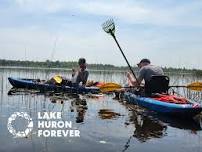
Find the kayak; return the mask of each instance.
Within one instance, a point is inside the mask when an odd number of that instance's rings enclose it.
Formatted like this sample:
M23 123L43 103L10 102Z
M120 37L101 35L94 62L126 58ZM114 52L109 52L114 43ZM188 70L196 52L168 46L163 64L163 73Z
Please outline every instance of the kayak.
M97 87L89 87L77 86L73 87L67 86L59 86L52 84L48 84L44 83L37 79L29 79L15 78L9 77L8 79L11 85L16 88L22 88L29 89L40 90L41 92L52 91L59 92L76 93L82 94L83 93L91 93L95 94L100 92L100 89Z
M193 117L198 114L202 111L202 105L193 101L187 100L189 102L185 103L174 103L165 101L161 101L155 98L147 97L143 97L130 92L125 92L124 95L124 99L129 103L135 104L145 108L156 112L165 114L178 116L186 118L189 117Z

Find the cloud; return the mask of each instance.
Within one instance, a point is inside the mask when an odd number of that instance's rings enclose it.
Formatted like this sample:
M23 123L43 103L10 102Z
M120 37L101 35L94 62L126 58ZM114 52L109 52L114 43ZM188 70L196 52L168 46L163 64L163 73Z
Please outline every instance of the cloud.
M59 0L55 1L51 0L15 0L13 4L13 1L7 4L10 6L5 10L8 14L13 11L21 17L25 17L26 15L33 16L48 18L48 17L67 18L69 14L74 15L78 15L80 19L84 19L88 16L94 17L94 19L102 17L113 17L128 24L147 24L161 26L191 26L202 27L202 18L200 14L202 13L202 1L166 1L162 1L158 0L151 2L145 1L147 0L137 1L129 0L125 1L119 0L110 0L112 1L104 0L100 1L86 0L69 1L63 0Z
M29 13L43 13L41 14L46 13L55 13L57 12L65 9L65 5L64 5L58 1L48 0L41 0L43 1L39 0L15 0L15 1L17 8L18 8L23 11Z
M112 38L102 31L101 23L112 16L116 23L117 28L116 35L128 59L132 65L139 61L142 57L148 57L156 64L164 66L184 66L185 64L190 67L199 65L194 62L202 64L197 57L202 55L201 50L202 46L201 35L202 21L201 17L202 9L202 1L192 1L186 0L182 1L162 0L149 1L145 0L138 1L130 0L104 0L100 1L88 0L69 1L65 0L6 0L0 1L0 47L1 57L5 58L20 59L25 59L25 49L27 59L34 60L43 60L50 59L53 53L55 60L76 60L80 56L85 56L89 62L98 63L106 63L118 65L126 65L126 64ZM57 43L54 54L53 50L56 39Z
M84 2L77 5L77 6L81 12L88 13L92 15L96 15L111 16L127 22L129 23L138 24L140 23L145 24L163 25L166 26L198 26L202 27L202 19L200 15L198 15L202 13L201 7L202 9L202 2L198 1L196 1L182 4L178 4L178 2L175 3L176 6L160 7L159 4L155 3L153 5L149 4L148 6L146 2L144 3L139 3L135 1L112 1L108 2L104 1L91 1L87 2ZM158 1L159 3L163 3L163 1ZM195 15L194 19L193 15Z

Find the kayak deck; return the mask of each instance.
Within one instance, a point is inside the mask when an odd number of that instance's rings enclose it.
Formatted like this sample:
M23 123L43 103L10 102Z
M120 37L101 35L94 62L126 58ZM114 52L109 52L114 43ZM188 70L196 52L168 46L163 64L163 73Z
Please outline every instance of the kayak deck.
M157 100L152 98L146 97L142 97L129 92L125 92L124 95L125 100L129 103L135 104L148 109L154 111L165 114L173 115L178 116L189 117L193 117L198 114L202 111L202 106L198 103L192 101L188 101L190 102L185 104L180 104L165 102Z
M60 92L77 93L95 93L95 94L100 92L99 88L95 87L87 87L79 86L75 87L65 86L58 86L53 84L49 84L41 83L40 81L33 79L27 79L15 78L9 77L8 79L11 85L16 88L24 88L29 89L40 90L42 92L51 91Z

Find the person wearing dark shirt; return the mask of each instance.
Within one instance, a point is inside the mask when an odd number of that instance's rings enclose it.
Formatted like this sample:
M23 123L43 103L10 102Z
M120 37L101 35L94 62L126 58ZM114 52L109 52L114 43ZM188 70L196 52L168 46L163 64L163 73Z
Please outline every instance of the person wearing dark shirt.
M88 79L89 73L87 69L86 59L84 58L80 58L78 62L79 66L79 69L77 70L72 78L72 83L75 84L79 85L81 82L83 86L85 86Z
M150 80L152 75L164 75L164 73L161 67L153 65L151 65L151 63L149 59L143 59L137 64L139 69L140 69L138 73L137 82L134 78L132 74L131 76L131 73L128 73L127 75L129 86L137 86L141 84L144 79L145 82Z

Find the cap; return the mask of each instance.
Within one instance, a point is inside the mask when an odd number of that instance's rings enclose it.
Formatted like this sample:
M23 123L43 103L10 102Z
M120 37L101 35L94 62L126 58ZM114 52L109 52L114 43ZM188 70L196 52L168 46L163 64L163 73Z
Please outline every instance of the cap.
M144 58L144 59L141 60L137 65L141 64L142 63L149 63L150 64L151 63L149 59Z

